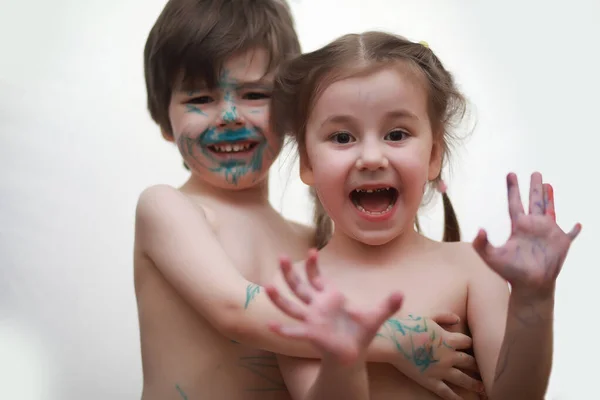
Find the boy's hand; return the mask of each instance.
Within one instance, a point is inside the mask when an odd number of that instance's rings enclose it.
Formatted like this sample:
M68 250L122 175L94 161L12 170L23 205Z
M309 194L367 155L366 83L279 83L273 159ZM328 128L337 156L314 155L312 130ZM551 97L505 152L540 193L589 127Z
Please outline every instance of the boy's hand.
M336 361L342 364L350 364L364 359L368 347L383 323L400 309L403 299L402 295L398 293L393 293L381 304L372 310L356 310L347 308L345 296L332 285L324 282L317 269L317 252L311 249L306 264L306 271L309 282L304 282L293 270L289 259L282 259L280 264L283 275L288 285L297 298L306 305L303 307L281 296L277 289L271 285L266 288L267 293L272 302L283 312L289 316L301 322L298 326L282 326L276 323L270 324L270 329L284 337L308 340L323 354L323 358Z
M554 293L555 282L560 272L570 246L582 229L578 222L569 233L565 233L556 223L555 216L553 189L549 184L543 184L541 174L537 173L532 174L529 199L529 214L525 214L521 199L516 175L511 173L507 178L509 212L512 225L511 235L504 246L496 248L488 242L486 232L481 229L473 243L473 247L487 264L492 269L511 284L514 293L543 298L550 296Z
M477 367L474 357L462 351L472 348L472 339L463 333L446 331L441 325L446 326L456 325L459 321L459 317L451 313L443 313L430 318L420 317L412 315L404 318L394 318L387 321L377 336L392 341L399 354L392 363L398 370L421 386L436 394L445 400L462 400L447 384L463 388L473 392L482 393L484 388L482 382L469 376L465 371L477 372Z

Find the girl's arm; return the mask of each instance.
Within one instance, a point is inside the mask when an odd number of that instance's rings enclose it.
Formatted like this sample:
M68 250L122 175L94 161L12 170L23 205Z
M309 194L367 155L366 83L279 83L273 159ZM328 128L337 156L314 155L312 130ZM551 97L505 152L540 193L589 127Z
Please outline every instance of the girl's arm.
M366 362L368 347L377 333L380 326L400 309L403 298L399 293L391 294L388 299L372 311L352 310L347 306L345 297L330 284L325 283L318 272L317 263L317 252L312 251L307 262L306 280L294 273L291 263L286 259L282 264L282 271L290 290L298 301L294 302L281 296L279 290L274 286L268 287L267 292L271 300L284 313L297 320L296 325L281 325L273 322L270 329L287 338L310 343L321 355L320 360L294 358L279 355L278 359L281 371L290 393L295 400L327 400L335 398L353 400L367 400L369 396L369 389Z
M473 279L469 287L468 308L468 317L473 336L475 353L490 400L519 399L543 399L546 392L552 365L554 300L555 282L571 244L582 228L578 223L570 233L565 233L556 225L552 187L543 183L540 173L533 173L531 180L529 214L525 214L521 201L516 175L510 173L507 179L509 208L512 224L512 233L506 244L499 248L493 247L487 240L485 232L481 230L472 245L487 265L488 269L479 261L474 263ZM508 294L506 281L511 283L512 291Z

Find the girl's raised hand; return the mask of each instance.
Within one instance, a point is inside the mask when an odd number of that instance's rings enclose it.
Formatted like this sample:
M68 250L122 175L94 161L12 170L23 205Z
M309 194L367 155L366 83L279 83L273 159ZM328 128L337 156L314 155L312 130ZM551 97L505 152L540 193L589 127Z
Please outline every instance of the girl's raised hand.
M543 183L541 173L532 173L529 198L529 213L525 214L519 191L518 181L516 175L511 173L507 177L509 212L512 228L511 234L507 242L502 247L494 247L488 241L485 230L480 230L473 243L474 248L489 267L510 283L514 292L537 296L543 296L552 294L555 286L555 282L560 272L571 244L581 231L581 224L576 224L570 232L566 233L556 224L553 189L551 185Z

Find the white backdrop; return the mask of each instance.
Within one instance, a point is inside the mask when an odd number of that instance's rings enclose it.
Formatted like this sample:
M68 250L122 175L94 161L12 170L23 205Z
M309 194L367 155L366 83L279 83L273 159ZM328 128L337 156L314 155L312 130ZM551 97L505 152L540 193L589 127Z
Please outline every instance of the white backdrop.
M3 0L0 10L0 398L25 400L134 399L140 396L141 370L132 269L132 249L134 210L138 194L147 186L158 183L180 184L187 178L175 148L164 141L146 111L142 53L146 36L165 0L33 0L26 2ZM493 242L500 243L508 234L504 176L511 170L517 172L526 192L530 173L537 169L554 185L559 223L566 229L581 220L584 228L569 256L558 282L555 362L548 399L597 399L597 371L600 292L598 267L599 213L591 187L597 186L596 153L600 58L598 50L600 3L593 0L496 2L412 0L291 0L304 50L312 50L345 33L384 28L416 40L426 40L453 72L477 110L477 129L453 160L453 172L448 181L466 239L471 240L480 225L488 229ZM273 168L272 201L288 217L308 223L311 206L294 164L280 162ZM439 239L442 225L439 201L423 212L428 235Z

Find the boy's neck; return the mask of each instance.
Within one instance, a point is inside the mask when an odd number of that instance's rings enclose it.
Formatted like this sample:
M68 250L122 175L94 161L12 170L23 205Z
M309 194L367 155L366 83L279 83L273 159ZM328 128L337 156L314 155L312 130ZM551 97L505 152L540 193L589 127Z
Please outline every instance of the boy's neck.
M334 232L333 236L323 251L332 254L336 254L335 258L343 262L355 265L361 265L386 268L384 267L396 265L398 260L413 251L415 246L422 243L423 237L410 226L407 230L386 244L374 246L366 244L346 235L344 232Z
M184 185L180 188L182 191L191 195L200 195L204 197L208 197L219 202L234 204L237 206L247 205L248 206L270 206L269 199L269 193L268 176L254 186L244 189L237 190L227 189L212 186L192 175Z

